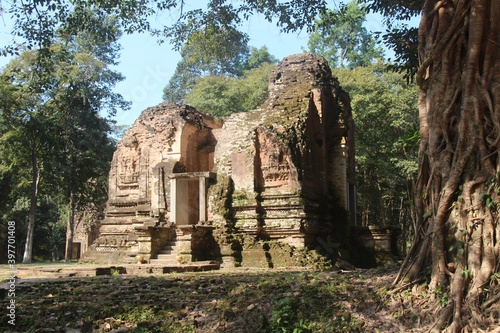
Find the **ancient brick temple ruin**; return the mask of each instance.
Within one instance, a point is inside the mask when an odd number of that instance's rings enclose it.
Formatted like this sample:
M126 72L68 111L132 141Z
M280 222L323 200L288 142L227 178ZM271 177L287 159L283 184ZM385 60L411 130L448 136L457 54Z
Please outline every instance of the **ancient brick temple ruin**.
M109 196L106 215L100 227L100 235L83 257L81 262L116 263L145 262L163 264L210 260L219 262L224 266L240 265L244 266L275 267L300 264L300 253L306 248L332 252L346 239L349 225L354 217L354 175L353 128L348 95L340 87L323 58L308 54L287 56L275 69L269 82L269 97L259 109L232 115L222 120L202 113L189 106L165 103L146 109L124 136L115 152L109 177Z

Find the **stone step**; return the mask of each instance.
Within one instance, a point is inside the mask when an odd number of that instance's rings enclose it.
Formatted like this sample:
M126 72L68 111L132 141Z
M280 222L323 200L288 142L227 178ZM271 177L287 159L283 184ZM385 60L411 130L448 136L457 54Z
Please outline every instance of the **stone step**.
M150 264L157 265L171 266L175 266L179 265L179 262L176 260L165 260L155 259L151 259L150 262Z
M158 253L161 254L169 254L173 252L177 252L177 247L176 242L170 242L161 249Z
M159 254L157 255L157 259L162 260L168 260L172 259L175 260L177 256L177 254L175 253L171 253L169 254Z
M149 264L153 265L170 266L179 266L180 264L176 261L167 261L161 260L151 259Z
M177 251L172 251L168 253L160 253L163 251L167 252L169 250L161 250L156 259L152 259L149 261L153 264L172 265L176 265L178 264L177 257Z
M177 264L177 245L176 240L173 240L169 242L157 253L157 258L153 259L150 259L151 263L158 264Z
M166 247L159 251L158 254L162 254L166 255L174 253L177 253L177 247L176 246L167 248Z

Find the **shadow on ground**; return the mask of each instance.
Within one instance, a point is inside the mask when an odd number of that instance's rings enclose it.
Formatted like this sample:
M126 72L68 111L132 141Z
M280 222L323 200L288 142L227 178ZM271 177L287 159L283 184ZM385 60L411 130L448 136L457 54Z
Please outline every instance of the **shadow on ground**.
M385 308L387 290L397 267L374 270L357 270L350 272L314 272L302 270L271 270L239 269L192 273L174 273L161 275L141 276L120 275L50 279L17 280L15 294L16 310L16 326L9 325L4 315L0 327L1 332L239 332L376 332L396 332L400 325ZM1 308L5 309L9 300L4 290L0 299Z

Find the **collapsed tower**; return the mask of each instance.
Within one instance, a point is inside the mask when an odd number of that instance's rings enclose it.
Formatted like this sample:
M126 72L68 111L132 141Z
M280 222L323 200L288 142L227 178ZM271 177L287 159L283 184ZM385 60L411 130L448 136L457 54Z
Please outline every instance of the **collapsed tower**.
M222 121L201 113L191 107L165 103L145 110L120 142L113 158L109 179L109 196L106 216L100 228L100 235L81 260L85 262L116 263L136 262L138 257L145 261L159 264L170 256L183 263L200 260L216 260L227 266L239 265L269 267L286 266L298 264L294 250L302 248L321 248L326 253L333 252L347 236L349 226L355 217L354 160L354 135L348 95L339 86L324 58L308 54L287 56L277 67L270 78L268 99L256 110L233 114Z

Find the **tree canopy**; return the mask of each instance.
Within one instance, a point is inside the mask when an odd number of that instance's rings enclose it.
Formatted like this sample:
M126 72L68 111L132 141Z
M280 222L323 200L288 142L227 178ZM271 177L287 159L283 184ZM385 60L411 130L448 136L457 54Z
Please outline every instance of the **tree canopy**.
M420 17L423 8L424 0L405 0L401 1L385 0L359 0L360 3L366 4L366 10L369 12L376 12L382 15L385 30L377 33L381 35L384 43L387 49L394 51L395 58L389 68L393 70L405 73L407 79L410 80L414 78L419 67L418 50L418 29L407 24L410 19Z
M213 0L206 1L206 6L195 5L189 2L172 0L150 1L115 1L73 0L69 1L55 0L41 1L29 0L22 2L13 1L6 10L16 19L13 34L21 38L22 44L29 48L43 48L49 46L56 35L57 29L63 26L68 34L75 34L80 31L96 31L105 36L113 35L99 26L99 21L109 16L117 17L122 30L127 33L148 31L158 37L160 41L169 40L177 51L184 46L192 44L198 39L206 41L205 51L206 57L213 59L233 51L233 45L249 37L239 29L251 15L260 14L270 22L276 22L283 32L288 32L310 27L317 14L326 9L326 0L303 0L291 2L281 2L275 1L267 2L248 0L237 3L227 1ZM10 43L3 47L3 52L13 52L17 47ZM154 17L162 17L162 24L157 25L150 23ZM88 14L89 10L96 12L97 16Z
M69 218L74 220L75 208L100 204L106 191L100 186L94 186L93 182L108 172L112 151L113 142L108 136L110 126L105 114L113 115L118 108L127 108L128 104L120 95L113 92L112 87L124 77L109 68L115 63L118 49L115 39L119 33L113 20L106 19L100 22L103 27L115 34L113 38L82 32L74 36L64 34L64 29L60 29L58 37L44 50L50 57L40 55L40 50L26 50L8 64L1 73L2 88L6 93L2 98L1 108L2 122L0 138L4 144L1 164L4 170L8 170L10 178L4 178L7 186L15 186L10 181L24 178L26 185L9 198L15 207L15 202L25 198L29 208L23 262L32 262L33 238L41 195L44 202L54 202L49 207L62 207L64 202L73 206ZM7 215L2 222L16 217ZM22 220L18 220L18 225L22 226ZM9 167L15 162L16 168Z
M313 31L310 35L308 42L309 51L313 53L321 55L325 57L331 67L346 68L352 68L360 66L367 66L383 56L383 51L381 46L377 45L376 39L366 29L363 24L366 20L366 12L364 7L360 6L357 2L352 0L346 4L342 4L339 10L334 11L329 9L325 12L321 13L319 17L315 22Z
M217 54L216 58L211 57L206 51L207 41L200 34L196 34L181 48L181 61L177 64L175 72L164 89L163 99L168 102L181 103L186 95L191 91L199 78L210 75L214 76L218 75L241 76L242 72L249 54L249 49L245 38L240 39L232 45L231 52ZM210 42L216 43L215 38L223 38L219 36L211 36L214 38Z
M182 57L181 61L177 64L175 72L164 89L163 99L168 102L179 103L183 103L186 96L192 92L201 79L208 77L214 82L220 83L232 81L231 78L241 78L244 76L248 76L248 72L259 67L265 63L276 63L276 58L270 54L265 46L258 49L254 47L249 47L246 41L241 40L235 47L235 51L230 54L225 55L212 62L208 59L203 60L204 54L204 48L205 44L203 40L199 40L197 44L188 46L181 53ZM219 93L215 93L212 97L222 97L228 90L219 86ZM202 96L200 94L202 88L199 88L195 94L201 103ZM191 97L190 105L194 99ZM268 89L263 86L262 90ZM205 88L204 92L209 92ZM216 102L213 99L211 103Z
M218 76L209 76L202 78L194 85L193 90L185 97L185 102L193 106L202 112L218 116L226 116L233 113L248 111L254 109L263 103L268 94L268 83L271 73L275 67L273 64L265 62L256 68L246 71L244 76L240 77Z
M238 66L233 69L232 73L223 73L207 75L198 72L198 75L193 75L192 67L188 66L184 72L179 71L175 73L172 79L183 78L189 78L189 84L185 79L186 85L183 89L175 90L171 84L171 80L165 89L165 93L172 95L175 93L179 96L180 102L185 102L195 107L200 111L218 116L226 116L232 113L247 111L255 108L261 104L267 96L268 81L277 59L269 53L266 46L259 49L253 47L249 48L245 45L246 52L245 57L241 58L242 62ZM184 64L184 58L179 64ZM186 94L185 99L182 95Z

